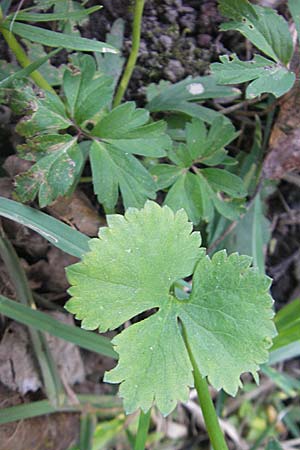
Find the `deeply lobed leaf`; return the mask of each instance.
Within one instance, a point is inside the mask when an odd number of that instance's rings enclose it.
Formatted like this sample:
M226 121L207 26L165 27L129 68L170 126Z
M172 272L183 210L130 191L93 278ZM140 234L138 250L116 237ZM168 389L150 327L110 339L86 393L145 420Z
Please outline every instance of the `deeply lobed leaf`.
M175 165L156 165L150 170L158 189L169 189L164 203L176 211L184 207L192 223L198 224L201 219L208 222L212 220L215 207L222 215L234 221L242 211L242 202L234 203L232 199L243 199L247 193L240 178L224 169L202 168L203 165L212 166L219 164L227 164L226 158L227 152L223 147L236 138L237 134L232 124L216 117L208 131L203 121L194 118L191 122L187 122L185 132L186 144L180 143L168 151L168 157ZM224 197L224 193L230 197Z
M253 60L249 61L242 61L235 55L229 56L225 55L220 57L221 63L214 63L211 65L211 69L220 84L229 84L242 83L248 81L253 81L247 86L246 93L246 98L254 98L264 93L271 93L278 98L291 89L295 81L295 74L289 71L279 63L276 63L259 55L255 55Z
M133 155L157 157L165 156L167 149L171 147L172 141L166 133L166 125L164 121L150 122L149 111L136 107L135 102L127 102L111 110L114 86L112 78L97 71L95 59L88 55L74 55L70 66L65 71L63 77L64 102L54 94L48 93L40 98L30 87L14 94L14 108L18 113L26 111L27 115L17 124L17 131L27 138L27 142L18 149L22 157L37 162L32 168L17 179L17 194L21 201L32 201L38 193L41 207L53 202L59 195L66 195L73 189L83 168L84 161L89 152L93 177L94 190L107 212L113 210L121 191L125 208L132 206L142 207L148 198L154 199L156 195L156 184L140 160ZM92 144L82 157L78 144L83 147L88 140ZM72 149L67 150L69 139L75 139ZM60 132L66 130L75 136Z
M219 0L219 5L221 13L225 16L233 20L233 22L226 23L221 26L221 30L236 30L240 32L258 48L275 61L280 63L287 64L291 59L293 51L293 45L291 36L289 32L288 24L282 16L278 15L274 9L253 5L247 0Z

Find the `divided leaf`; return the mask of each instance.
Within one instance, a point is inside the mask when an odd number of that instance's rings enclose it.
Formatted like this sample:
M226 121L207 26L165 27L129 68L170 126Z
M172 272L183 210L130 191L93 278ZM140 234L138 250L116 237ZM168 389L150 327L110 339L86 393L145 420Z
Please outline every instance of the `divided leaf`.
M230 30L236 30L240 32L271 59L265 58L259 55L255 55L252 61L242 61L234 54L229 57L226 55L220 57L221 63L215 63L211 65L212 72L219 84L229 84L242 83L248 81L253 81L247 88L246 93L246 98L253 98L265 93L271 93L278 97L290 90L295 81L295 74L287 69L287 65L292 57L293 51L293 44L287 23L282 16L278 15L274 9L253 5L246 0L219 0L219 6L222 14L233 20L232 22L226 23L221 26L221 30L225 31Z
M94 141L91 146L90 154L90 158L93 178L94 190L97 195L99 202L103 204L106 211L112 210L116 204L118 199L120 189L124 203L125 209L131 206L137 206L142 207L147 199L147 198L154 199L156 195L156 186L151 176L139 160L132 155L112 146L112 145Z
M107 211L111 211L117 202L120 188L125 208L132 206L142 207L148 198L155 199L156 185L150 174L142 164L133 154L155 157L165 156L165 150L171 147L172 141L166 133L166 125L164 121L150 122L150 114L146 109L136 108L135 102L127 102L111 110L114 86L112 78L97 71L94 58L88 55L73 55L72 64L65 71L63 77L64 102L56 95L47 92L43 97L36 95L30 87L14 92L12 104L17 113L28 113L17 125L17 131L28 139L26 144L19 147L20 157L39 162L17 179L17 192L20 200L26 201L33 200L39 191L40 206L46 206L59 196L68 194L78 179L89 151L95 192ZM80 146L90 142L90 148L85 151L83 157L77 143L83 141ZM74 145L68 148L69 139L74 139ZM65 130L75 136L65 134Z
M226 97L237 97L240 93L239 89L218 86L215 77L211 76L197 77L193 78L189 77L175 84L171 84L163 80L157 85L151 84L147 89L147 95L149 102L146 107L150 112L169 111L183 113L191 117L195 117L211 124L216 118L221 116L218 112L198 104L194 103L208 99ZM230 123L228 119L223 119Z
M21 174L16 177L16 186L15 191L18 198L25 202L33 200L38 195L40 207L46 206L60 196L68 194L72 188L83 167L84 159L80 148L76 140L72 136L66 135L41 136L37 141L39 152L34 156L38 161L28 171ZM47 147L45 151L45 143ZM30 159L30 154L27 159Z
M149 120L149 111L136 107L134 102L127 102L115 108L100 120L93 130L93 135L98 137L103 141L110 144L114 147L125 152L147 156L158 157L165 156L165 149L171 147L171 140L165 133L166 126L165 122L161 121L148 124Z
M190 220L197 225L202 219L208 222L212 220L215 208L223 215L230 219L235 220L241 212L242 205L240 201L236 202L232 199L241 199L246 196L246 191L240 178L224 169L204 169L202 165L211 166L219 164L227 164L227 153L223 147L238 136L232 124L218 117L213 122L208 131L203 121L194 118L191 122L186 124L186 144L180 143L168 152L168 157L175 165L158 164L150 169L158 189L170 188L164 202L175 211L181 208L185 209Z
M211 70L220 84L232 84L252 81L248 86L246 90L246 98L250 99L258 96L264 93L272 93L275 97L279 97L291 89L295 81L295 74L287 70L284 66L259 55L255 55L253 60L249 61L242 61L234 54L230 56L225 55L220 57L221 63L212 63Z
M236 30L240 32L258 48L267 55L277 62L286 65L291 59L293 52L293 44L287 23L282 16L278 15L274 9L251 4L248 0L219 0L220 13L234 21L221 25L221 30L225 31L232 30Z
M68 268L67 273L71 285L70 292L72 296L65 307L80 319L84 328L106 330L116 328L139 314L150 310L153 314L149 317L128 327L113 340L119 359L118 366L106 374L105 380L114 383L121 383L120 394L123 398L126 411L130 413L139 408L146 412L154 402L165 416L172 411L178 401L187 401L189 388L193 385L192 368L182 335L182 326L184 326L190 348L203 377L207 376L213 386L234 395L240 384L240 375L249 370L255 377L259 365L267 360L271 339L276 333L272 320L272 300L268 292L270 280L250 267L250 258L234 254L228 257L225 252L219 252L210 260L199 247L201 242L199 233L192 233L192 226L183 210L174 213L167 206L161 207L153 202L147 202L142 210L128 209L124 217L118 215L108 216L108 227L100 229L99 238L90 240L91 251L85 254L82 261ZM175 297L172 286L174 282L192 274L195 270L190 298L182 300Z

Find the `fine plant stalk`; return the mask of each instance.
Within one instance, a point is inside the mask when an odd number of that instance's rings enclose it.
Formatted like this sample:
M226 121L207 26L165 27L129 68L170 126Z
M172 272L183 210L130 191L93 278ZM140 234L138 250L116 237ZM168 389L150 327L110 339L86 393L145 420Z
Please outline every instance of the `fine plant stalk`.
M58 406L62 404L65 398L65 391L56 366L49 348L44 334L29 327L29 333L35 355L39 365L47 395L50 401L54 406ZM19 261L19 259L11 243L4 237L3 238L0 233L0 255L8 271L10 277L15 287L18 300L22 303L35 309L35 303L24 271Z
M187 338L186 333L183 326L183 334L185 343L193 369L194 380L199 402L203 415L207 431L212 445L214 450L229 450L227 445L217 417L216 411L213 404L209 391L208 384L206 378L203 378L200 372L190 348Z
M141 30L143 10L145 4L145 0L135 0L134 13L133 27L132 40L132 47L131 52L129 57L122 77L117 90L113 103L113 107L118 106L121 102L130 80L137 60L140 44Z
M146 414L142 411L140 412L138 428L137 434L134 447L134 450L144 450L147 438L150 422L151 412L151 408Z
M12 32L7 30L0 26L0 30L3 36L11 51L12 51L20 65L24 68L28 66L32 63L26 54L21 45L20 45ZM43 76L36 70L29 75L32 79L40 88L55 94L54 90ZM3 19L3 14L0 6L0 21L4 20Z

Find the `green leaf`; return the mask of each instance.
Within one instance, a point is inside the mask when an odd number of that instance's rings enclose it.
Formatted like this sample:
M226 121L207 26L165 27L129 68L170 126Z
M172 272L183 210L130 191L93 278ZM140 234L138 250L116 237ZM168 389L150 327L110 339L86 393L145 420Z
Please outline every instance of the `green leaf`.
M88 39L77 36L71 35L66 36L65 34L52 31L42 28L16 22L11 22L7 20L0 25L2 27L28 40L50 47L60 47L72 50L92 52L113 53L118 53L118 50L108 44L98 41Z
M288 0L288 6L292 16L295 23L296 28L298 36L298 42L300 42L300 5L298 1L299 0Z
M108 53L104 54L98 53L95 54L96 62L97 60L98 70L103 74L112 77L113 81L113 87L115 88L119 80L123 67L125 60L123 56L121 56L121 52L123 44L125 23L123 19L119 18L113 23L109 33L106 36L106 42L108 43L120 51L118 55Z
M223 389L231 395L235 395L240 384L239 375L244 372L250 372L255 376L260 364L268 359L268 354L267 350L271 344L270 338L276 335L275 327L271 320L273 313L271 309L272 300L268 292L271 280L264 276L259 275L256 270L250 268L251 258L234 254L227 257L225 250L215 254L211 260L207 257L200 260L193 277L193 286L190 301L185 304L180 316L185 327L190 348L195 359L202 376L207 376L211 384L217 389Z
M68 135L60 135L60 142L55 136L53 142L52 147L48 148L48 154L37 161L28 171L21 174L16 177L16 187L15 191L19 199L25 202L33 200L38 193L40 207L44 207L59 197L68 194L78 176L82 169L84 163L84 159L76 138ZM47 136L47 142L51 141L51 136Z
M199 249L200 241L199 233L191 234L192 225L187 222L186 214L182 210L175 215L168 207L161 208L156 203L148 201L142 210L131 208L127 210L124 217L120 215L112 215L107 217L109 228L100 228L99 239L90 240L91 252L87 253L83 263L75 264L67 269L67 274L70 282L74 285L70 290L73 299L68 301L67 306L68 311L75 313L78 319L83 320L82 326L87 329L95 329L99 327L103 331L116 328L134 316L146 310L160 305L162 296L168 298L170 285L177 280L191 275L195 265L201 253ZM106 301L99 299L97 294L100 286L106 293L107 298L110 298L110 308L105 308ZM161 244L164 242L169 244L165 249ZM83 295L87 301L83 303ZM146 262L151 260L151 266ZM86 288L90 295L85 292Z
M253 60L249 61L242 61L234 54L230 56L225 55L220 57L221 63L214 63L211 65L211 69L220 84L229 84L242 83L248 81L252 81L246 89L246 98L253 98L267 92L279 97L291 89L295 81L295 74L289 71L279 63L276 63L259 55L255 55Z
M189 172L185 172L180 175L170 189L165 199L164 204L168 205L173 211L177 211L183 207L191 221L196 224L200 222L200 219L206 216L203 203L206 194L202 190L202 185L197 175Z
M57 49L39 58L35 58L35 61L24 68L16 72L0 81L0 89L9 86L14 80L28 77L29 75L37 69L44 64L53 56L60 51Z
M293 44L291 36L289 32L288 24L282 16L278 15L274 9L253 5L246 0L219 0L219 5L221 13L234 21L221 25L221 30L225 31L230 30L236 30L240 32L255 45L259 49L278 63L282 62L285 66L290 60L293 53Z
M66 404L59 407L55 407L47 400L43 400L26 403L0 409L0 425L6 424L6 423L18 421L35 417L60 412L83 412L87 405L91 405L96 408L102 410L100 414L100 411L97 411L97 415L102 415L103 413L103 417L114 416L118 410L121 414L121 406L118 399L114 396L106 395L101 396L91 395L77 394L77 397L80 403L74 405Z
M259 364L267 360L271 339L276 333L272 318L272 300L268 292L270 280L249 267L251 259L235 254L227 257L225 252L219 252L210 260L199 247L201 242L199 233L192 233L192 228L183 209L174 214L167 206L162 208L154 202L147 202L142 210L129 208L123 217L119 215L108 216L108 227L100 229L99 238L90 241L91 251L84 256L83 261L67 268L67 275L71 284L70 293L72 297L67 303L66 308L82 321L82 327L104 331L116 328L141 313L158 308L150 317L126 328L113 341L119 356L119 365L105 375L105 381L121 384L120 393L124 400L125 410L129 413L139 408L146 412L155 403L165 416L172 411L179 400L184 401L188 399L188 387L193 385L192 368L181 332L179 321L183 324L192 353L203 376L207 376L214 387L222 388L234 396L240 384L240 375L248 370L255 375ZM191 275L194 271L193 288L190 298L182 300L175 297L172 285L178 280Z
M100 121L93 130L93 134L102 140L125 152L147 156L158 157L165 156L165 149L171 147L171 140L165 133L166 127L166 123L162 121L148 124L149 118L149 113L146 109L136 108L134 102L127 102L115 108L102 119Z
M258 268L261 273L264 273L265 269L265 250L269 241L271 236L270 229L270 224L263 213L261 196L257 196L253 205L248 209L246 214L239 220L237 225L233 231L229 235L222 244L226 248L229 253L238 252L253 257L253 265Z
M38 70L42 75L48 82L52 86L60 86L62 82L63 75L66 65L61 63L58 67L53 65L50 60L47 60L45 64ZM21 41L25 44L27 52L26 53L30 60L35 61L40 58L47 55L42 45L28 41L24 39ZM56 52L60 51L62 49L57 49L53 51Z
M24 96L24 103L23 108L27 105L32 114L31 116L25 116L17 125L16 129L19 134L26 137L31 137L38 133L43 133L66 129L73 124L68 118L66 114L65 107L59 97L49 92L44 92L44 97L39 98L30 90L27 95L26 91L25 91L19 95ZM15 96L17 102L19 94L16 91Z
M113 95L112 78L105 76L96 71L96 66L95 59L88 55L80 55L72 60L72 69L68 69L64 72L63 81L63 86L69 108L70 114L74 118L79 126L86 120L90 120L106 106L110 103Z
M117 359L117 355L113 349L111 343L107 338L82 330L75 326L68 325L46 314L28 307L0 295L0 313L27 326L29 326L36 330L49 333L49 334L73 343L88 350Z
M229 97L235 97L241 92L234 88L225 88L217 85L215 78L211 76L193 78L189 77L182 81L173 85L166 86L165 81L162 89L156 88L151 84L148 88L148 94L150 94L149 102L146 107L151 112L167 111L180 112L188 115L189 116L198 118L208 123L212 123L214 119L220 116L220 113L192 102L196 102L212 98ZM153 90L159 93L154 96ZM226 117L224 120L229 121Z
M151 168L150 171L155 181L158 189L170 188L164 202L175 211L183 207L194 224L198 224L201 219L208 222L212 220L215 208L223 215L232 220L236 220L242 211L240 203L234 204L232 199L224 197L223 192L236 199L244 198L247 193L240 178L224 169L204 169L202 165L226 164L226 153L224 146L236 138L237 134L231 122L225 120L218 116L213 122L208 131L203 121L195 118L186 124L185 135L187 144L179 143L168 151L168 157L175 165L159 164ZM197 166L201 164L201 169Z
M277 440L273 439L271 439L268 444L265 450L283 450L280 444Z
M80 257L89 250L88 243L89 238L73 228L46 214L28 206L23 205L15 201L0 197L0 215L23 225L35 231L45 238L53 245L67 253L76 257Z
M286 305L276 314L275 321L276 325L278 329L278 335L275 339L273 345L272 350L275 351L280 348L290 344L298 341L300 345L300 299L296 299L290 303Z
M156 186L151 176L138 159L129 153L125 153L109 144L106 144L96 141L91 144L90 156L93 178L94 190L97 195L99 202L103 204L108 211L113 209L118 199L119 189L122 195L125 208L132 206L143 206L147 198L155 198Z
M213 189L218 192L224 192L229 195L236 198L242 198L246 196L247 192L245 189L243 182L239 177L229 172L224 169L220 169L216 168L214 169L211 168L207 169L202 169L201 173L206 179Z
M150 168L150 172L159 190L167 188L173 184L178 178L181 174L183 170L179 167L168 164L159 164Z
M82 10L69 12L68 15L61 13L45 13L41 14L37 13L25 12L21 11L13 14L10 14L7 18L14 21L37 22L61 21L74 20L79 20L86 17L91 14L101 9L103 7L99 5L88 8Z

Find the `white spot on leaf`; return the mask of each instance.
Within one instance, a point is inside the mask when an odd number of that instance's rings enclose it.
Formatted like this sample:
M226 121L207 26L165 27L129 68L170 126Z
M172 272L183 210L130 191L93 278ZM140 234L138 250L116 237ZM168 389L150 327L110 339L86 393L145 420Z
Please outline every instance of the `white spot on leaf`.
M187 90L188 90L190 94L195 95L197 95L202 94L205 90L203 84L199 83L191 83L191 84L187 86Z

